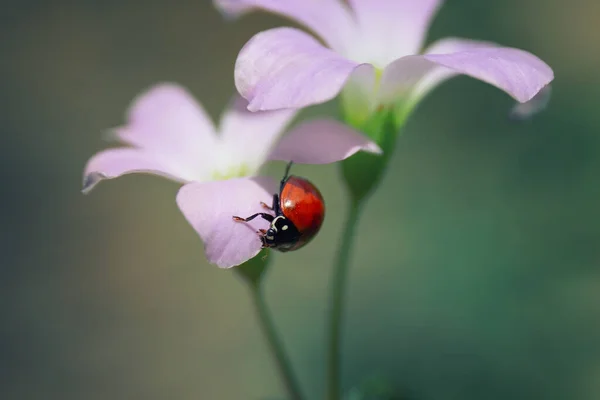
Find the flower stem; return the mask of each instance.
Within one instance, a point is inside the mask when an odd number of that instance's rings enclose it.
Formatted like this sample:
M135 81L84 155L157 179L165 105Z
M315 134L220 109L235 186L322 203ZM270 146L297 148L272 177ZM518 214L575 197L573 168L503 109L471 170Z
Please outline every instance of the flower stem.
M261 328L266 337L268 344L277 364L279 372L291 400L302 400L304 397L301 390L281 341L278 335L267 307L260 285L251 285L252 298L257 312Z
M339 400L341 393L340 374L341 342L340 338L341 334L341 325L344 309L344 301L348 269L354 234L358 220L360 211L360 202L353 199L345 223L341 245L338 252L334 267L332 282L333 283L329 319L328 364L328 400Z

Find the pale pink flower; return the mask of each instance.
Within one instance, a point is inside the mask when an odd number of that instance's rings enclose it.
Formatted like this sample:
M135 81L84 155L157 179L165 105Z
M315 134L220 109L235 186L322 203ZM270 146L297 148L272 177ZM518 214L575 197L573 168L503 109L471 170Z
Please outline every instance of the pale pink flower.
M206 255L210 262L225 268L238 265L255 256L261 248L261 242L255 231L259 228L267 228L268 222L257 219L248 225L232 221L232 215L247 216L261 211L260 201L270 203L277 186L271 178L256 176L264 163L270 160L292 160L296 163L322 164L340 161L361 150L378 153L379 148L360 134L340 123L330 120L317 120L305 122L295 127L282 137L284 130L296 114L295 110L249 113L246 100L237 97L224 113L217 129L203 109L184 88L172 84L161 84L140 95L129 109L127 125L114 130L115 136L127 146L104 150L92 157L85 168L83 191L87 193L101 180L115 178L124 174L141 172L159 175L185 184L177 194L177 203L186 218L204 242Z
M215 5L227 15L234 16L256 9L261 9L285 16L308 28L316 37L297 29L285 27L272 29L258 33L243 47L236 62L235 81L238 91L248 100L250 110L271 110L292 107L302 107L327 101L335 97L344 89L344 104L351 113L369 113L377 107L401 101L413 105L432 89L444 81L459 74L464 74L496 86L520 102L528 101L554 78L553 71L547 64L529 52L513 48L502 47L493 43L454 38L442 39L422 49L430 22L443 1L441 0L216 0Z

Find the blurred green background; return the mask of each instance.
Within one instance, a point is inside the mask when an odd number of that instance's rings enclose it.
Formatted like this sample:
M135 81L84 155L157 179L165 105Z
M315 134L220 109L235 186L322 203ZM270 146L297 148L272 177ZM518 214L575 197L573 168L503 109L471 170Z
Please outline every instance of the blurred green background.
M149 176L128 176L102 184L86 197L79 192L85 160L108 145L100 139L104 130L124 122L124 111L135 95L158 81L176 81L188 87L216 117L233 93L232 70L237 51L254 32L287 23L276 17L257 13L234 23L224 21L207 0L135 1L3 0L0 18L1 196L0 217L0 399L278 399L285 395L254 317L246 289L233 273L206 264L199 239L174 205L177 184ZM505 94L480 82L461 77L444 84L422 103L407 125L381 188L371 200L361 221L352 265L344 348L344 386L347 390L372 376L383 376L412 400L600 399L600 111L600 2L593 0L550 0L448 1L434 22L429 41L450 35L490 40L532 51L554 67L556 78L550 108L531 122L515 123L506 119L513 102ZM322 232L310 246L291 254L276 254L265 288L276 322L310 398L320 398L324 390L324 333L330 271L346 205L336 166L299 166L296 172L313 180L324 191L329 212ZM334 104L308 111L315 116L333 111ZM283 165L273 164L266 172L279 177Z

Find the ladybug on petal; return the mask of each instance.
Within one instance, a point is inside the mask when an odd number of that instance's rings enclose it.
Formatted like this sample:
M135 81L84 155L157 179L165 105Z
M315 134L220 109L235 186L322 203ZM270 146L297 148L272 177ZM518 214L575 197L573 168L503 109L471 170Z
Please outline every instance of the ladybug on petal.
M288 174L293 162L287 165L284 177L281 181L279 193L273 195L272 207L261 202L262 206L275 214L257 213L246 218L234 216L234 221L241 222L248 222L257 217L261 217L271 223L269 229L262 229L258 231L263 248L272 248L284 252L296 250L307 244L319 231L324 219L325 211L325 205L321 193L312 183L303 178Z

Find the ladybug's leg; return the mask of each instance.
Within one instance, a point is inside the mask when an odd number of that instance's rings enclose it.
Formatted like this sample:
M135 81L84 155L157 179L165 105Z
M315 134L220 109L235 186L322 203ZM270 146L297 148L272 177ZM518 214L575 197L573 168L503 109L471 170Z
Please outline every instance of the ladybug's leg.
M248 222L260 216L261 217L269 222L272 222L274 218L275 217L271 215L266 213L258 213L246 218L239 217L237 216L233 216L233 220L239 222Z
M273 201L271 209L274 211L275 215L280 215L281 213L279 202L279 196L278 194L274 194L273 197Z
M260 205L264 208L268 210L274 211L273 210L273 208L265 203L264 202L260 202Z

